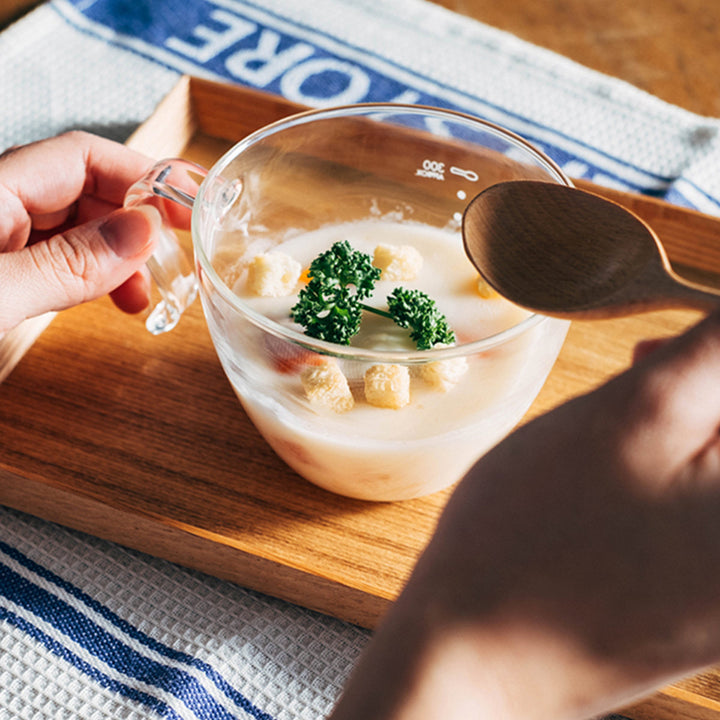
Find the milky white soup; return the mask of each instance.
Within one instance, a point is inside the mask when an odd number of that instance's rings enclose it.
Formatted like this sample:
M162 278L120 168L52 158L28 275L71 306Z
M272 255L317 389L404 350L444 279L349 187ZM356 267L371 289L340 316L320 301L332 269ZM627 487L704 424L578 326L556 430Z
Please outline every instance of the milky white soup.
M332 492L369 500L399 500L425 495L447 487L462 477L475 460L510 431L523 415L541 387L565 337L567 322L535 317L494 295L482 282L465 255L459 233L406 222L371 220L329 226L288 239L271 248L306 269L314 258L338 241L348 240L352 247L373 256L377 245L401 248L411 245L422 259L414 279L380 280L367 304L386 308L385 299L395 287L418 288L433 298L456 334L456 346L417 353L408 331L375 314L364 313L360 333L334 357L320 354L250 324L220 328L218 352L232 384L248 415L277 454L303 477ZM252 310L282 325L303 331L289 316L304 281L302 275L287 296L259 296L250 268L258 255L250 248L225 280ZM380 376L395 372L406 383L404 400L379 406L365 380L370 367L380 365ZM306 383L319 368L345 380L347 396L338 404L331 391L313 394ZM390 367L379 358L353 360L351 349L394 352ZM404 361L406 351L412 354L413 362ZM475 341L496 337L478 346Z

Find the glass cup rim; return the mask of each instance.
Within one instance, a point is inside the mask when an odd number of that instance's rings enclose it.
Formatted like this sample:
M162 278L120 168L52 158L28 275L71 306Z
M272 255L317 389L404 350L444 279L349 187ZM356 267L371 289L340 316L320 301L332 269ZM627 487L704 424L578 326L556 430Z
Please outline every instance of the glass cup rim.
M193 205L191 224L191 237L197 263L214 288L233 309L266 332L312 351L349 360L390 363L417 364L480 353L504 344L540 324L557 319L534 312L512 326L477 340L424 350L378 350L342 345L314 338L302 332L281 324L253 310L227 286L215 269L200 240L200 224L198 208L202 205L205 192L213 185L223 169L242 152L256 143L281 131L316 120L371 114L402 114L448 118L473 125L500 137L529 154L560 184L572 186L572 182L556 163L523 137L495 123L459 111L418 104L386 103L373 102L305 110L272 122L251 133L230 148L214 163L201 183Z

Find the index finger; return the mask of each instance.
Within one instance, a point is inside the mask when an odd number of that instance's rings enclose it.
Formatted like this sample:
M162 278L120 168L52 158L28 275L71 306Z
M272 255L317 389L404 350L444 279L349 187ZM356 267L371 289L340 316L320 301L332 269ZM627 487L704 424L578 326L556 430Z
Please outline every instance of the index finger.
M127 188L147 171L152 163L151 159L116 142L86 132L74 131L59 136L16 148L0 158L0 184L19 200L28 215L53 213L68 207L82 195L89 195L117 206L121 205Z

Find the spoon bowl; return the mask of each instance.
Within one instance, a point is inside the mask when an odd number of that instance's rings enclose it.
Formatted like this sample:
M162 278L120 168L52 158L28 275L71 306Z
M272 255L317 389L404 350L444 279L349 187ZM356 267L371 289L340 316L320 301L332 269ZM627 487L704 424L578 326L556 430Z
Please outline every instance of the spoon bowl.
M681 306L708 310L719 304L720 292L688 282L675 274L657 235L643 220L620 205L588 192L558 184L534 181L510 181L491 186L474 198L466 209L463 220L463 236L466 253L487 283L501 295L517 305L542 314L567 318L609 318L645 311Z

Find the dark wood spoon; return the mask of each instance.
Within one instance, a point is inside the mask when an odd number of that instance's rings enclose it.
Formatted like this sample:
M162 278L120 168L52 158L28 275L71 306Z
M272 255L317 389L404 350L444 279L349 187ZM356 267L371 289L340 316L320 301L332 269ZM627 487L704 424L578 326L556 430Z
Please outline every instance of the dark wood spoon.
M467 255L490 286L513 303L539 313L566 318L606 318L671 307L688 307L709 310L720 302L720 292L682 279L673 271L659 239L644 221L621 206L597 195L564 185L534 181L510 181L491 186L474 198L466 209L463 220L463 237Z

